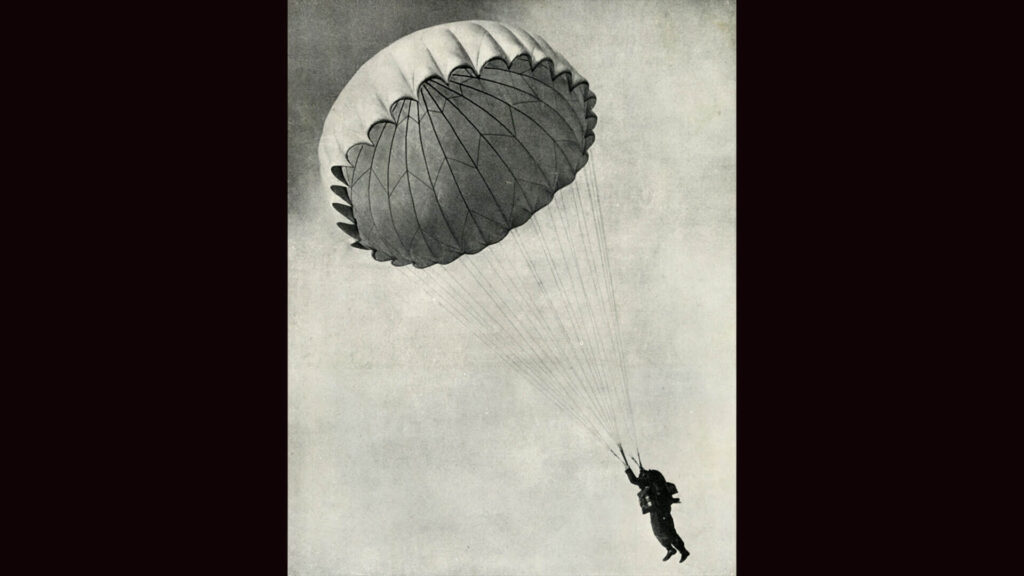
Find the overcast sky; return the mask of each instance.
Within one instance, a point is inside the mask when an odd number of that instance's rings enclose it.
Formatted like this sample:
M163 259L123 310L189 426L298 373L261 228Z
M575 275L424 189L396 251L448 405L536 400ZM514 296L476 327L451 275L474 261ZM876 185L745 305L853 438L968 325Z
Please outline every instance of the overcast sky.
M294 1L289 8L289 573L294 575L727 574L735 573L735 223L735 8L732 2L630 1L526 2ZM504 20L541 35L586 77L598 98L593 163L603 197L619 206L604 215L621 318L624 352L644 462L678 485L683 503L672 508L677 528L692 554L685 564L660 562L663 553L620 465L574 421L502 363L405 274L348 246L350 239L337 229L331 194L319 183L316 148L326 114L348 79L365 60L400 36L430 25L465 19Z

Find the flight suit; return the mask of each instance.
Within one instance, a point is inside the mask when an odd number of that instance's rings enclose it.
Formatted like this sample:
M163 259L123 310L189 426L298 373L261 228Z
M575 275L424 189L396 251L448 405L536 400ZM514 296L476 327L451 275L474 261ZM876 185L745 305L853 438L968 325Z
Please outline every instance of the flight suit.
M684 555L688 555L683 541L676 531L671 513L671 504L675 501L668 492L665 480L662 474L655 470L649 470L645 478L641 479L634 474L630 468L626 472L631 483L638 486L642 489L639 495L644 513L650 513L652 530L658 541L670 552L674 548Z

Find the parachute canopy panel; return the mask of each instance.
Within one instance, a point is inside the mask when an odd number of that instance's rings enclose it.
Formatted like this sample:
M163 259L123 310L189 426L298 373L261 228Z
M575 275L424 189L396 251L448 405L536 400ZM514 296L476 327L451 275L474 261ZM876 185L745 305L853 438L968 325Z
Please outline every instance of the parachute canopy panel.
M572 181L588 159L587 150L594 141L594 95L585 79L542 39L513 26L483 21L451 23L418 31L391 44L364 64L342 91L326 119L319 152L322 177L335 195L352 204L335 206L349 220L342 229L355 237L359 246L372 250L375 260L419 267L449 263L464 254L473 254L498 241L550 202L555 192Z

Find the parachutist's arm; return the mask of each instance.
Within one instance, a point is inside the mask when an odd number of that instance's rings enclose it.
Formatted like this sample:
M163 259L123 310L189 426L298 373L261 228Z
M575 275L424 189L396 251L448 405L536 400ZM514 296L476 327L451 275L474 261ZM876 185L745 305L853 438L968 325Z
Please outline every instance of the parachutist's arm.
M636 476L633 472L631 468L627 468L625 471L631 483L639 486L640 484Z

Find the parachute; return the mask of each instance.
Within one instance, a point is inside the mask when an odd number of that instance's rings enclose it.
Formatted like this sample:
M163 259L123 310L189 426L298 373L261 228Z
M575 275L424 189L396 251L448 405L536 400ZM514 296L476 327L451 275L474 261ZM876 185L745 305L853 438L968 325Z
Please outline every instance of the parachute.
M609 449L630 436L636 441L596 174L589 162L595 140L596 98L587 80L542 38L515 26L487 21L465 21L425 28L395 41L363 64L340 93L327 117L319 147L321 178L339 199L333 206L346 220L337 225L374 259L399 268L494 350L496 354L575 419Z

